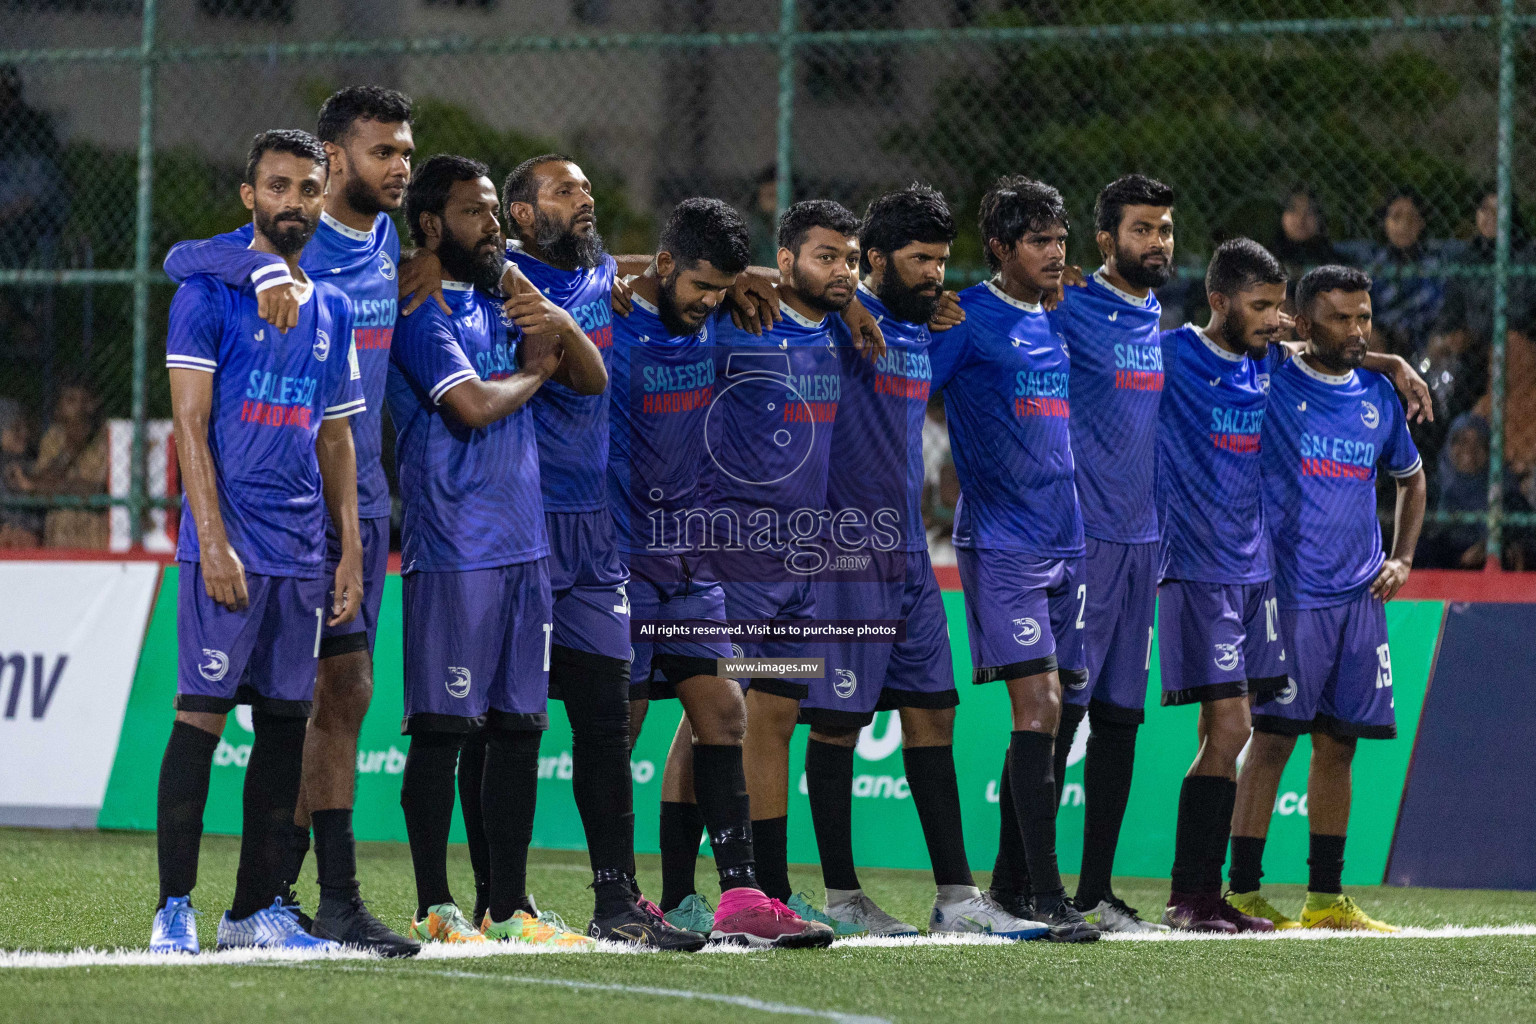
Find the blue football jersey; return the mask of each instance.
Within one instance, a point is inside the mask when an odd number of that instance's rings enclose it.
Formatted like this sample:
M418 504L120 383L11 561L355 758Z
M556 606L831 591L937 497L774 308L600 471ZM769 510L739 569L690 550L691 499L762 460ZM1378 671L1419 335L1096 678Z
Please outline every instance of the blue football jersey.
M933 375L930 354L931 337L927 325L897 320L871 291L860 284L858 293L860 301L879 323L888 350L873 361L849 346L838 348L843 378L836 429L832 441L828 487L828 505L839 544L851 546L850 537L861 536L880 550L927 551L927 537L920 510L924 478L922 439Z
M1154 294L1143 301L1108 284L1101 267L1083 287L1067 287L1062 303L1050 314L1055 330L1064 337L1071 356L1070 385L1073 398L1070 426L1078 496L1086 535L1124 545L1150 543L1159 540L1155 479L1156 452L1155 437L1164 377L1159 325L1161 309Z
M1162 334L1163 358L1167 376L1157 432L1157 486L1163 534L1163 578L1229 584L1259 583L1271 578L1270 556L1264 524L1260 459L1261 435L1272 374L1286 357L1283 345L1271 344L1262 362L1225 351L1198 328L1189 324Z
M1393 477L1412 477L1422 464L1395 389L1383 375L1361 369L1340 376L1325 374L1297 357L1278 369L1272 377L1262 439L1263 492L1266 521L1273 552L1276 587L1282 607L1303 609L1328 607L1352 601L1372 583L1384 560L1375 489L1378 463Z
M195 275L180 286L170 306L166 367L214 374L208 441L215 469L220 511L228 540L249 573L314 579L324 574L326 506L315 445L322 419L359 416L366 408L356 355L351 346L352 312L345 294L320 281L305 289L297 326L283 335L260 319L253 287L232 288L207 275ZM184 561L199 561L199 541L189 503L183 495L177 557Z
M1075 484L1070 432L1069 357L1065 346L1042 307L1011 298L989 280L959 293L966 321L933 337L934 385L943 391L952 454L962 490L954 519L953 541L957 547L1019 551L1043 558L1065 558L1083 554L1085 543Z
M444 294L453 312L450 317L431 301L401 320L391 354L387 396L397 433L397 465L403 505L402 571L465 571L527 562L548 554L533 415L529 405L483 428L470 429L441 406L443 396L455 386L473 378L496 381L516 374L519 331L502 320L500 301L460 282L444 282Z
M781 303L781 320L759 336L736 328L726 314L715 316L714 350L719 390L705 423L707 447L706 484L712 508L729 510L746 535L755 532L750 519L759 512L769 513L758 526L769 529L768 517L777 524L765 538L775 550L787 535L790 518L806 509L814 528L800 528L801 535L814 536L826 503L828 465L841 391L839 344L849 344L841 318L830 314L814 322Z
M544 507L547 512L588 512L606 507L606 476L609 441L608 395L582 395L552 379L544 384L531 400L540 459ZM525 253L521 248L508 247L507 256L547 298L569 312L600 352L611 370L612 334L612 290L616 266L612 257L605 255L599 267L566 271L551 266Z
M300 256L299 265L312 279L334 285L347 295L353 307L354 342L368 411L351 419L357 457L359 514L363 519L389 517L392 505L382 462L382 418L390 349L397 313L397 267L400 245L393 219L379 212L371 231L355 231L324 212L315 233ZM209 273L230 286L259 285L289 276L280 256L249 249L254 229L250 224L209 240L181 242L171 249L164 262L166 274L178 282L198 273Z
M716 366L713 347L714 319L706 320L695 333L670 336L655 307L636 295L631 313L613 319L613 351L610 375L610 447L608 465L608 490L619 549L627 553L675 554L693 551L703 543L701 532L707 529L706 493L701 485L708 456L705 424L716 393Z

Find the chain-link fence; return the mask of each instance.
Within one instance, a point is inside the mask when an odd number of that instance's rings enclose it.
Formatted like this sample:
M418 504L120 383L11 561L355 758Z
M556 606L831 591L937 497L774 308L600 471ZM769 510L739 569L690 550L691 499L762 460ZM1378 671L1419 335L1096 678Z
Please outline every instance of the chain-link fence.
M1244 233L1269 244L1293 271L1338 258L1374 271L1378 337L1415 364L1436 389L1438 423L1418 433L1434 483L1431 546L1443 564L1536 563L1536 260L1516 183L1536 172L1536 11L1524 0L1078 0L521 0L0 0L7 24L0 68L0 542L135 543L164 529L150 514L175 487L163 427L170 403L161 357L170 288L158 265L171 243L229 229L247 217L236 195L245 145L259 129L313 125L320 100L341 84L378 81L414 96L418 153L466 152L503 173L524 156L553 149L573 153L597 183L600 225L613 251L647 251L670 204L689 194L720 195L748 213L760 258L771 255L774 213L796 197L832 196L856 208L883 189L921 178L945 190L963 227L950 272L959 283L981 276L974 212L985 186L1000 173L1026 173L1059 186L1072 212L1074 259L1092 266L1092 198L1107 180L1138 169L1176 187L1179 279L1159 294L1171 322L1201 316L1203 263L1220 239Z

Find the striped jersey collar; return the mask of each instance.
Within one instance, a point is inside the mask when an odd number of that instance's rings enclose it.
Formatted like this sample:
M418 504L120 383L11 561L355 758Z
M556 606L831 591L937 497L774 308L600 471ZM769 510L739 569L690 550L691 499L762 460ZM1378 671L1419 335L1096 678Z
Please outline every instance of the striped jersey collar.
M1000 300L1009 305L1027 312L1036 314L1044 312L1044 306L1039 303L1028 303L1010 296L991 279L984 282L991 293Z
M1192 324L1186 324L1195 332L1207 349L1224 360L1235 363L1240 362L1246 357L1241 354L1235 354L1222 347L1209 336L1206 329L1197 327Z
M321 222L344 237L357 241L366 241L372 238L372 230L362 231L351 228L333 217L327 212L322 211Z
M448 280L442 280L441 285L444 290L465 292L472 291L474 287L473 283Z
M1109 281L1104 267L1101 267L1092 274L1094 280L1107 290L1128 304L1142 308L1149 308L1154 300L1153 294L1149 291L1146 297L1138 297L1122 290Z
M1291 360L1305 375L1323 384L1338 387L1349 385L1355 380L1356 375L1353 369L1341 375L1333 375L1325 373L1309 364L1305 356Z
M781 300L779 306L780 312L794 323L806 328L819 328L825 325L827 319L825 315L819 320L812 320L799 313Z

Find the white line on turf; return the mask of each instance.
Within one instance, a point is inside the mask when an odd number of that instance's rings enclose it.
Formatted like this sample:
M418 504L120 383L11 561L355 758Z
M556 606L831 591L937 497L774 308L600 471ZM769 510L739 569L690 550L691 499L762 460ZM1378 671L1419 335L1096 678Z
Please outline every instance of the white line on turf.
M536 977L492 974L458 970L408 969L402 972L391 972L391 976L398 979L402 974L421 975L458 980L478 980L511 984L541 985L575 990L607 992L630 995L682 999L725 1004L748 1010L772 1014L819 1018L845 1024L893 1024L889 1020L876 1016L853 1014L761 1000L755 998L690 990ZM337 971L374 973L389 970L381 966L356 966L347 964L328 969ZM327 969L323 964L292 964L291 966L316 969Z
M243 949L207 952L196 956L150 953L144 950L104 950L91 948L62 953L0 950L0 969L19 968L47 969L120 966L187 967L274 963L322 963L330 961L373 961L371 957L361 952L303 953L280 950ZM1104 937L1110 942L1312 941L1363 939L1451 939L1508 936L1536 936L1536 924L1490 927L1445 926L1432 928L1407 927L1394 934L1297 929L1278 933L1230 935L1186 932L1159 934L1112 934ZM577 955L650 955L649 951L622 944L605 942L585 953L501 943L468 945L427 944L418 961L450 961L512 956ZM837 940L834 949L943 947L961 945L1005 945L1009 941L989 935L961 934L896 938L866 937ZM705 954L738 954L762 951L714 942L701 951Z

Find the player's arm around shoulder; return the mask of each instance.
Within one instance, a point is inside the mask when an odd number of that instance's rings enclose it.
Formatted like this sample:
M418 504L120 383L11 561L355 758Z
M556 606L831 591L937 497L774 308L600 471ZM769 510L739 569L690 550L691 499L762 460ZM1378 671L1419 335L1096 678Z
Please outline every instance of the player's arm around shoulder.
M601 394L608 385L607 371L600 351L578 324L570 312L552 301L520 272L511 284L514 290L503 304L503 313L522 333L525 339L536 336L547 336L559 343L560 359L552 378L580 394L587 395ZM508 279L503 277L503 287L507 287ZM509 271L516 268L508 262Z
M1421 530L1427 504L1427 482L1421 457L1409 434L1405 416L1396 406L1396 397L1383 382L1378 385L1378 402L1385 414L1378 412L1378 418L1390 417L1388 438L1383 448L1382 461L1397 485L1394 531L1391 550L1370 588L1371 595L1382 601L1390 601L1408 579Z
M560 365L562 353L559 339L552 335L524 335L518 347L519 368L509 376L498 380L483 380L472 374L447 388L437 399L438 403L462 423L472 429L482 429L520 410L556 371Z
M1387 378L1402 397L1407 409L1407 418L1413 422L1434 422L1433 399L1427 384L1406 360L1399 356L1385 353L1368 352L1362 364L1364 368L1380 374Z

